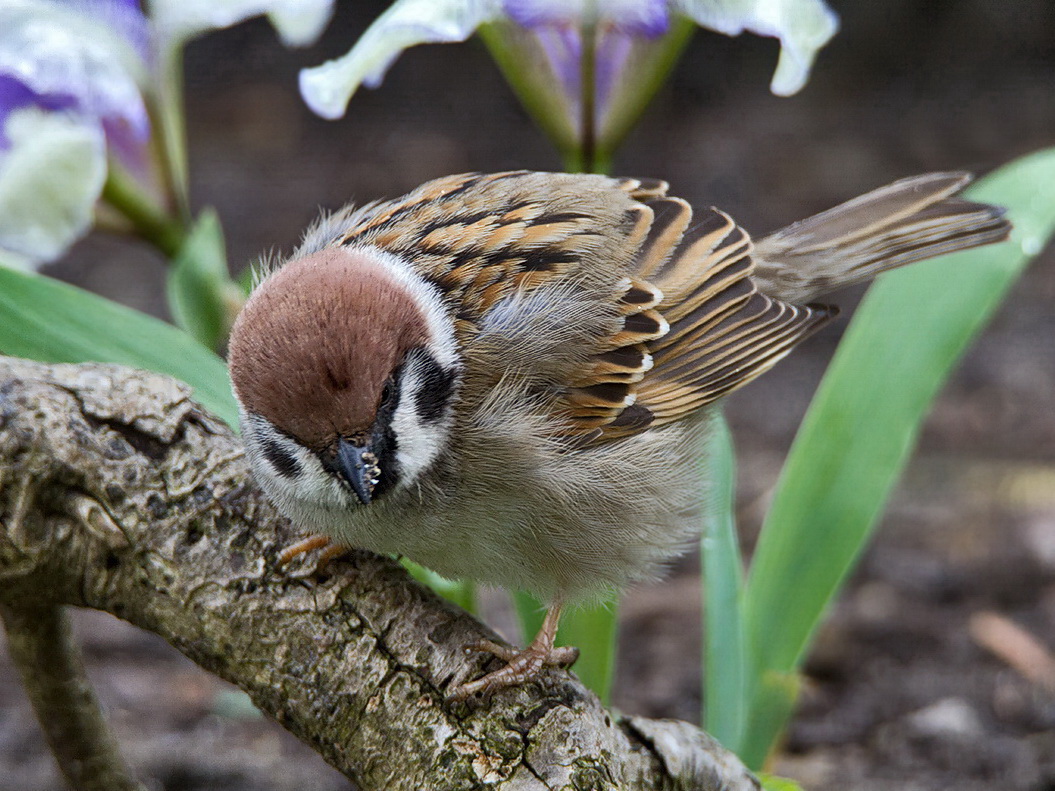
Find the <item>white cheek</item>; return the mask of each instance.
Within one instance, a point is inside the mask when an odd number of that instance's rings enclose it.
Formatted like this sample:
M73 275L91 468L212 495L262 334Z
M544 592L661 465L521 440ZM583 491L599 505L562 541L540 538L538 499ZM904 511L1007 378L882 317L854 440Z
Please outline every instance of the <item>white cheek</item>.
M401 385L402 396L393 415L391 425L397 440L397 450L396 457L399 468L399 486L409 485L437 459L444 449L449 431L450 417L446 415L439 419L430 421L422 419L416 408L415 395L421 386L419 371L412 368L405 373Z
M290 479L276 476L276 488L281 489L284 497L306 502L325 507L342 507L349 504L349 499L343 487L313 459L302 463L304 471L297 479Z
M296 520L300 518L303 507L343 508L359 504L333 476L326 472L314 454L273 429L267 422L254 416L243 416L242 425L246 452L256 480L274 503L285 515ZM293 477L279 473L263 451L262 444L264 436L269 441L279 445L294 458L299 466L299 474Z

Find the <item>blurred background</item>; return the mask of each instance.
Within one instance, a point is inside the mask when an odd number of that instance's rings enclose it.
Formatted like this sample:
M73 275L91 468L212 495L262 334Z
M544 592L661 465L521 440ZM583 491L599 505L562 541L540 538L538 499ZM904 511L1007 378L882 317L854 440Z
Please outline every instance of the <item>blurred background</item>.
M918 451L871 547L824 630L810 663L801 705L774 771L797 779L810 791L856 789L1043 791L1055 785L1055 589L1055 257L1050 250L1035 262L948 384L923 432ZM831 0L843 28L820 54L807 88L792 98L775 98L767 89L779 48L774 40L697 32L678 66L616 158L615 174L665 178L693 205L718 205L757 236L902 176L948 168L984 173L1022 154L1055 144L1055 5L1048 0ZM224 221L230 259L238 269L270 249L288 253L320 209L401 194L431 177L467 170L560 169L559 157L523 113L480 42L416 48L402 55L380 90L359 92L342 122L323 121L307 111L296 90L297 69L343 53L387 4L378 0L343 2L320 45L304 51L285 50L261 20L193 42L186 54L192 196L197 207L215 205ZM129 761L154 790L349 788L348 782L276 725L262 719L235 690L198 669L161 641L100 613L78 613L77 622L95 682ZM633 590L624 603L615 704L626 712L699 721L699 559L689 556L662 583ZM740 464L738 516L748 551L791 438L844 327L845 319L825 329L780 366L727 402ZM163 264L148 247L96 233L46 272L164 317ZM63 788L6 656L0 651L0 788L39 791ZM1013 641L999 657L985 647L993 623L1015 624L1039 651L1035 673L1015 669ZM847 291L835 300L849 310L861 294Z

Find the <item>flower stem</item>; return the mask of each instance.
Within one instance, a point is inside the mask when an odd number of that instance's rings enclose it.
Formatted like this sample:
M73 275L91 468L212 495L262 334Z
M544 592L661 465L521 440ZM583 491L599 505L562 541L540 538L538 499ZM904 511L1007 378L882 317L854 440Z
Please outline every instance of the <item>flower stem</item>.
M185 223L190 221L189 188L189 174L183 94L183 61L180 47L167 42L157 56L160 65L156 86L157 98L158 128L164 154L165 172L176 207Z
M102 194L103 199L129 221L140 236L154 246L168 258L172 259L183 244L185 233L183 225L162 210L138 186L134 180L117 163L111 162Z

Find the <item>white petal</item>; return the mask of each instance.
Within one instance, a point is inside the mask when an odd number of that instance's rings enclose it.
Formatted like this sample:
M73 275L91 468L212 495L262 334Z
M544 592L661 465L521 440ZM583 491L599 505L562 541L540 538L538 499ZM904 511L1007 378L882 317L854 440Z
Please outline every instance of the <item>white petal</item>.
M372 24L345 56L302 71L300 75L300 88L304 100L313 111L322 117L333 119L343 116L349 100L361 84L376 87L391 64L405 48L424 43L457 42L465 40L482 24L501 14L501 0L398 0Z
M784 96L793 94L804 86L808 78L810 68L818 50L828 42L838 28L838 16L821 0L673 0L675 8L702 26L733 36L747 30L760 35L776 37L781 41L781 53L771 85L772 93Z
M151 14L164 47L177 45L206 31L229 27L256 16L267 14L284 42L291 46L307 46L316 40L332 16L333 0L149 0Z
M268 14L270 21L284 44L291 47L304 47L313 44L321 35L332 17L334 9L334 0L295 0L291 2L274 3L275 7Z
M85 119L33 109L23 109L9 115L5 130L12 146L0 155L0 249L20 256L28 263L41 263L55 259L88 230L92 222L94 207L103 187L107 171L105 138L101 127Z

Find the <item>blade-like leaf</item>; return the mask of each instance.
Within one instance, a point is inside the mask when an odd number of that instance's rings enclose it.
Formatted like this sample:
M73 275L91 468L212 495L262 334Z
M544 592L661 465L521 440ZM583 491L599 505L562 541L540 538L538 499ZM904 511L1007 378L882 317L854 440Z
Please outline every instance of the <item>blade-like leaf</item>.
M237 427L238 414L223 360L179 329L134 310L50 278L22 273L0 266L0 353L48 362L110 362L143 368L171 375L193 386L197 400L232 426Z
M719 416L715 421L705 457L709 467L713 501L711 511L704 525L702 544L705 653L704 672L705 683L704 728L730 750L737 751L743 733L746 705L744 639L741 612L743 569L733 510L735 501L735 460L732 440L725 420Z
M599 604L568 609L564 614L558 634L558 644L574 645L580 649L580 656L573 669L584 684L594 691L605 705L609 703L614 677L619 605L619 596L614 594Z
M439 595L473 614L477 613L475 584L468 580L457 581L448 579L425 567L404 558L400 561L411 576L419 582L429 587Z
M884 275L863 301L832 362L793 445L756 550L745 591L744 614L752 689L760 689L758 679L797 672L823 613L860 554L913 447L920 424L940 386L965 348L988 320L1019 273L1055 230L1055 149L1020 159L986 178L969 191L970 198L1005 206L1015 227L1010 243L959 253ZM762 698L752 702L751 722L741 755L749 765L759 767L786 718L769 716Z
M803 791L802 787L792 780L775 776L774 775L760 774L759 779L762 784L763 791Z
M531 641L541 628L545 612L545 605L532 595L522 591L514 591L511 596L516 611L521 629L521 642L525 645Z
M203 344L213 349L219 348L227 334L241 298L241 289L230 278L227 267L224 240L221 226L215 211L206 208L184 242L169 268L166 290L169 306L176 323Z

